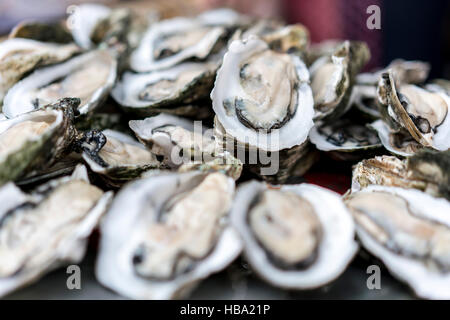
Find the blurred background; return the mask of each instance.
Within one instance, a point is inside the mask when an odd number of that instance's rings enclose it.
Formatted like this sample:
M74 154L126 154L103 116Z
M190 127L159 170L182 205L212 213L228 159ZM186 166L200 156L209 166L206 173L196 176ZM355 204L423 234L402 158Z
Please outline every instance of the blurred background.
M66 17L66 9L69 5L86 2L95 2L115 6L127 6L143 11L160 10L164 18L179 15L191 15L214 7L230 7L240 12L261 17L272 17L279 18L289 23L301 23L307 26L310 31L313 44L328 39L346 39L367 41L372 53L372 58L366 69L371 69L384 66L396 58L425 60L432 64L430 78L441 77L450 78L450 0L292 0L154 0L128 1L110 0L94 1L72 0L0 0L0 35L6 35L14 25L23 20L54 21ZM381 10L381 30L370 30L365 25L370 14L365 12L370 5L378 5Z

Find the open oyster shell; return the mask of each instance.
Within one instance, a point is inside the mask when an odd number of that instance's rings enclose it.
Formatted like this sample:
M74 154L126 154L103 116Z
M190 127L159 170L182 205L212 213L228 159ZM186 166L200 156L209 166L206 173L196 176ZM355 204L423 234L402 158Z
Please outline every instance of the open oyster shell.
M64 61L80 51L80 48L74 44L70 44L62 45L50 43L46 43L28 39L22 39L17 38L10 39L0 42L0 105L9 89L15 84L27 73L39 67Z
M450 299L449 252L450 226L450 204L447 200L435 198L418 190L378 186L371 186L351 195L345 201L355 219L357 235L364 248L377 257L382 260L392 275L409 285L419 297L432 299Z
M193 19L180 17L164 20L151 25L144 35L140 45L131 55L130 60L130 65L133 70L140 72L145 72L163 69L171 67L181 62L194 59L199 60L205 60L212 53L218 52L226 43L233 30L242 23L243 17L230 9L216 9L202 14Z
M81 155L91 170L98 174L111 186L119 187L128 181L140 176L145 171L153 169L159 169L164 167L154 154L144 147L145 146L127 135L117 131L107 129L101 132L90 131L85 134L76 142L83 151Z
M211 274L222 270L241 253L241 242L236 232L228 223L228 215L234 191L234 181L220 173L207 174L195 172L180 174L161 174L133 182L119 192L101 226L102 235L96 269L97 279L104 285L127 297L138 299L164 299L186 297L197 283Z
M8 119L0 121L0 184L10 181L14 181L29 175L35 174L44 171L50 166L54 164L67 150L75 137L75 130L73 126L74 113L73 111L79 104L79 99L71 98L65 98L53 105L49 105L42 109L24 114L12 119Z
M397 156L404 157L408 157L414 155L418 151L423 149L423 146L411 137L411 135L405 130L393 130L387 123L382 120L377 120L368 126L377 131L379 139L383 145L388 151Z
M47 67L37 70L13 86L9 91L4 101L3 110L4 114L9 118L37 109L47 104L56 102L58 99L66 97L79 97L81 101L78 111L82 114L86 114L98 106L109 93L116 79L117 61L106 50L95 50L75 57L65 62Z
M450 200L449 173L450 163L449 151L443 152L437 152L424 150L404 160L391 156L381 156L361 161L353 168L351 192L356 192L371 185L378 185L418 189L436 197L444 197Z
M222 65L218 72L214 88L211 95L216 116L214 125L216 140L223 150L228 151L239 158L243 163L255 165L254 169L265 178L285 180L288 175L285 171L306 154L308 144L307 137L310 129L313 125L313 104L311 88L309 86L309 73L303 62L296 56L270 50L267 43L251 35L247 40L237 40L233 41L224 57ZM272 169L264 175L258 168L269 164L262 158L262 154L281 154L277 158L280 170ZM246 153L255 160L246 161Z
M351 104L349 103L356 75L370 58L370 52L366 44L361 42L345 41L335 49L332 55L326 55L318 59L311 65L309 69L311 76L311 86L314 98L315 119L319 120L324 119L328 121L339 117L345 113L350 108Z
M324 123L318 122L311 130L309 136L311 142L315 145L317 149L331 153L336 158L344 160L347 159L354 159L366 156L370 150L379 149L382 145L375 130L372 130L362 123L349 118L342 118L331 123Z
M272 187L256 181L252 181L241 185L238 189L231 214L233 226L239 231L244 243L244 253L253 269L265 280L275 286L292 289L305 289L316 288L326 284L337 278L345 269L357 251L358 246L354 239L354 225L351 216L339 196L333 192L317 186L307 184Z
M217 62L196 63L190 62L180 64L169 69L147 73L137 73L126 72L114 88L112 92L113 97L125 110L130 111L139 115L148 116L154 115L160 112L191 116L196 116L200 110L193 108L186 108L185 105L194 103L203 99L208 98L214 82L217 66Z
M442 151L447 150L450 146L450 96L442 92L431 92L416 86L408 84L396 86L392 72L388 72L382 74L378 87L378 97L379 101L385 108L385 115L388 119L389 123L394 130L400 128L406 129L409 133L417 142L426 147L430 147Z
M0 215L0 296L3 296L25 285L36 281L45 274L59 266L80 262L84 256L87 245L87 239L105 211L112 197L112 192L105 193L96 187L89 184L85 167L79 167L71 177L62 178L40 188L32 195L25 194L11 183L6 184L0 190L0 197L2 204ZM64 210L60 210L63 204Z

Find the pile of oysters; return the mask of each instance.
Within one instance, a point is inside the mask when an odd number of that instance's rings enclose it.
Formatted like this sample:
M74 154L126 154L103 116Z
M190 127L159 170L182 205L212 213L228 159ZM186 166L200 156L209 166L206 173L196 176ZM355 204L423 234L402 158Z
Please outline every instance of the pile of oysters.
M157 13L146 16L124 8L112 9L101 5L83 4L63 23L49 24L30 22L20 23L0 45L0 297L31 283L56 268L82 262L91 233L99 227L100 238L95 275L101 284L126 297L137 299L167 299L187 297L201 280L228 267L240 255L255 273L273 286L298 290L318 288L340 277L361 247L383 263L392 276L407 284L417 296L430 299L450 298L450 81L438 79L425 84L430 67L426 62L395 60L383 70L361 73L371 54L365 43L354 41L332 41L310 45L306 27L241 15L229 9L217 9L194 16L160 20ZM345 195L308 183L297 184L319 157L353 163L352 186Z

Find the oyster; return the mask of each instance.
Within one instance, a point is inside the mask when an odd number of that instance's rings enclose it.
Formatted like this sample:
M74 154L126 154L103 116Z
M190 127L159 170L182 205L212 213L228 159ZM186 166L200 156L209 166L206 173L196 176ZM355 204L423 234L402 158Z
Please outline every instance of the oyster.
M251 181L239 187L237 193L231 215L233 225L239 232L244 242L244 252L251 266L263 279L276 286L292 289L305 289L316 288L326 284L337 278L345 269L357 251L358 246L354 239L354 226L351 216L339 196L333 192L317 186L305 184L297 185L287 185L280 187L272 187L256 181Z
M45 43L28 39L22 39L17 38L6 40L0 43L0 105L9 89L15 84L27 73L39 67L64 61L80 51L79 47L73 44L61 45L50 43Z
M428 76L430 68L430 64L420 61L407 61L400 59L396 59L389 64L386 68L369 73L362 73L356 76L356 85L355 83L350 101L357 109L374 119L379 119L381 116L377 102L377 84L382 74L390 70L395 74L395 77L399 83L409 84L416 84L424 82Z
M282 159L279 165L280 171L275 172L271 168L269 173L257 172L267 178L285 175L287 169L306 153L308 132L313 125L313 104L311 88L309 86L309 73L303 62L296 56L272 51L265 42L251 35L246 41L236 40L232 42L219 70L211 96L216 117L214 126L216 139L223 149L235 155L244 163L249 163L245 158L245 153L249 151L249 158L253 156L255 168L264 166L269 163L261 157L264 153L277 156L281 151L282 155L273 160Z
M140 44L130 57L130 66L134 71L145 72L163 69L171 67L181 62L189 60L204 60L224 47L228 38L236 27L242 23L243 17L236 13L230 9L216 9L202 14L193 19L179 17L161 21L150 26L148 30L144 35Z
M401 160L392 156L382 156L364 160L360 162L353 168L352 179L352 192L356 192L371 185L378 185L418 189L436 197L444 197L450 200L449 168L450 164L449 151L443 152L436 152L427 150L423 150L405 160Z
M75 130L72 123L74 118L73 109L79 105L79 99L65 98L53 105L49 105L42 109L21 115L15 118L0 121L0 185L8 181L14 181L22 178L28 175L41 172L56 162L67 150L75 136Z
M84 134L77 142L79 148L83 150L82 156L85 161L91 170L98 174L112 186L119 187L126 182L140 176L145 171L152 169L160 169L162 165L155 155L145 148L146 147L129 136L120 132L112 130L105 130L101 132L91 131Z
M450 299L449 277L450 263L449 241L450 237L450 203L444 199L438 199L414 189L406 189L391 187L372 186L350 195L345 202L353 215L357 226L357 234L364 248L381 260L395 277L409 285L419 297L432 299Z
M312 143L320 150L330 152L336 157L340 159L353 159L367 155L370 150L381 148L381 143L377 135L376 131L370 129L366 126L358 121L348 118L342 118L330 124L318 122L311 130L309 136Z
M211 274L222 270L241 253L241 242L236 232L228 224L228 212L230 208L234 190L234 181L220 173L207 174L195 172L181 174L162 174L133 182L119 192L101 226L102 235L96 269L97 279L104 285L127 297L138 299L165 299L185 297L194 288L197 283Z
M112 192L105 193L96 187L89 184L85 167L79 167L71 178L63 178L45 186L45 190L38 190L35 195L26 195L11 183L4 185L0 190L0 197L2 204L0 215L0 296L3 296L27 284L36 281L46 273L62 265L81 262L87 246L87 239L97 224L112 197ZM64 211L60 210L63 203Z
M186 108L187 105L208 97L213 86L217 67L217 63L213 62L199 63L190 62L192 63L183 63L169 69L147 73L135 74L137 73L126 72L114 88L112 92L113 98L128 111L141 115L148 116L157 114L161 112L195 116L200 111L195 108Z
M10 89L4 101L3 112L9 118L37 109L47 104L52 103L61 98L68 97L79 97L81 101L78 111L82 114L86 114L96 108L109 93L116 79L116 74L117 62L107 51L101 50L96 50L80 55L65 62L37 70L19 82Z
M381 104L385 106L388 119L394 130L400 128L407 130L412 137L419 143L424 146L433 148L442 151L447 150L450 146L450 96L442 92L431 92L413 85L407 84L397 86L394 80L392 72L383 73L378 88L378 98Z
M356 76L359 71L366 63L370 57L370 51L365 43L346 41L337 48L331 56L327 55L322 57L317 60L310 66L311 82L311 86L314 98L315 116L317 120L324 119L328 120L339 117L345 113L351 106L349 102Z
M204 135L206 129L201 126L200 122L194 122L174 116L163 114L141 120L132 120L129 124L139 140L151 149L150 150L157 155L164 156L166 162L173 168L177 168L184 163L188 163L192 161L198 161L202 162L214 159L216 148L214 137L211 135Z

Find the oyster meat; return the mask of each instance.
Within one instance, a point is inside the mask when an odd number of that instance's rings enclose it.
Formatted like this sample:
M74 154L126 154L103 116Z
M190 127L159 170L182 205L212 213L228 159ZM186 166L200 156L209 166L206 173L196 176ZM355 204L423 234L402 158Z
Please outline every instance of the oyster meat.
M305 289L316 288L326 284L337 278L351 261L357 250L358 246L354 239L354 225L350 214L338 195L321 187L306 184L296 185L286 185L279 187L273 187L257 181L253 181L239 186L232 211L232 224L239 231L244 243L244 253L253 269L265 280L276 286L292 289Z
M213 273L222 270L240 254L241 244L239 237L228 224L228 212L230 208L234 190L234 181L220 173L207 174L195 172L180 174L162 174L139 180L129 185L120 192L114 201L101 227L102 236L96 270L97 279L106 286L128 297L140 299L164 299L185 297L195 286L198 282Z

